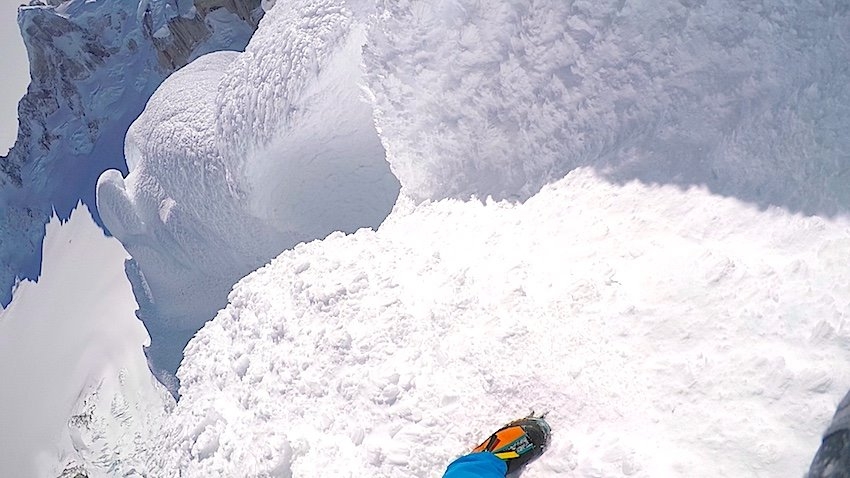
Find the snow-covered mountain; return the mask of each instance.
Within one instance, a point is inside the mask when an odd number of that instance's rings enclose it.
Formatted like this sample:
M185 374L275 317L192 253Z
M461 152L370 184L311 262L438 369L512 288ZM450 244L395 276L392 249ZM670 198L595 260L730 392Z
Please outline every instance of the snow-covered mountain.
M839 401L850 385L850 278L844 263L850 249L847 190L842 174L850 164L845 126L850 123L846 33L850 27L850 9L838 3L807 1L755 5L730 1L582 2L281 0L263 3L267 11L245 51L207 54L171 76L160 86L127 134L128 171L106 171L98 181L98 205L103 221L135 259L126 268L162 367L179 356L180 400L172 410L166 396L148 392L150 372L127 366L122 387L92 388L68 405L75 471L158 476L439 476L446 464L504 421L534 410L548 410L554 433L551 449L523 473L523 477L802 476ZM142 422L103 410L107 403L166 417ZM174 346L194 335L184 351ZM155 38L166 32L151 22Z
M74 471L84 471L87 477L122 476L134 469L144 470L144 460L138 451L159 432L161 419L173 405L173 399L150 374L142 348L150 339L135 314L137 306L131 286L126 278L124 262L129 256L117 240L105 237L83 206L79 206L63 225L55 215L47 226L43 246L44 268L38 282L23 281L15 291L14 299L5 310L0 310L0 402L3 412L0 416L0 477L37 477L78 476Z
M65 219L80 199L93 207L96 180L100 173L109 168L126 169L124 158L124 136L131 122L139 115L156 87L172 72L204 53L222 49L239 50L244 48L262 14L259 0L220 0L192 2L157 0L134 2L67 0L33 1L19 10L19 22L29 58L31 83L19 106L19 130L15 146L0 161L0 232L4 239L0 248L0 304L8 304L11 288L17 277L35 278L39 274L41 243L45 225L54 209Z

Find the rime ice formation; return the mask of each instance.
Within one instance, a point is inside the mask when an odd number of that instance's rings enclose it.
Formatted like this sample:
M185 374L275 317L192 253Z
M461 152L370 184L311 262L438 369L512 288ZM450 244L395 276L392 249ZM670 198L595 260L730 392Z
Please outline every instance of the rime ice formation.
M156 368L173 374L179 364L182 350L189 338L224 305L230 288L239 279L296 243L321 238L335 231L353 232L362 227L377 227L393 206L398 190L372 122L370 105L360 97L360 49L365 35L340 1L296 1L283 3L270 10L244 53L217 53L201 57L166 80L128 131L125 151L130 172L124 180L119 170L105 171L98 182L98 207L107 229L125 245L139 267L134 281L145 294L141 313L152 336L151 359Z
M682 191L673 186L611 185L585 169L545 188L522 205L446 200L422 206L400 203L377 232L364 230L298 246L236 284L228 305L190 341L180 371L181 399L153 450L149 468L155 476L321 476L432 477L502 421L533 410L548 410L554 433L551 449L523 473L523 477L802 476L836 404L850 383L850 331L847 326L850 274L841 259L850 253L850 222L800 217L775 208L761 212L738 201L710 195L704 188Z
M850 199L845 173L850 165L850 136L843 133L850 121L850 75L847 32L850 27L850 8L843 2L770 2L753 6L733 0L711 1L664 0L653 2L539 0L534 2L413 0L402 2L381 2L376 26L371 29L365 57L369 83L376 100L376 118L389 159L405 193L419 200L474 196L525 199L552 180L581 165L592 166L611 180L708 186L715 193L735 196L764 207L773 204L809 214L847 213Z
M196 8L190 1L180 1L178 10L167 0L122 1L92 0L44 1L20 8L19 22L29 56L31 80L27 93L19 104L19 129L16 144L0 161L0 305L9 303L11 287L17 277L38 277L43 228L53 210L65 219L79 199L93 206L95 182L100 173L109 168L124 169L123 142L128 126L139 114L156 87L168 74L201 54L217 49L243 49L256 26L260 13L259 0L198 0Z

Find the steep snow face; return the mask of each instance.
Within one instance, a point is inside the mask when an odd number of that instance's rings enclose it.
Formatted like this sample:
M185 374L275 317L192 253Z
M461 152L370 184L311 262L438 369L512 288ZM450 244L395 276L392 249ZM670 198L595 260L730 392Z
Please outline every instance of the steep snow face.
M611 185L588 170L578 170L521 204L444 201L416 207L403 200L377 232L364 230L298 246L236 284L228 305L190 341L180 372L182 398L153 449L147 468L156 476L331 476L432 477L504 421L534 410L548 411L554 434L552 449L522 474L527 478L562 476L635 477L802 476L837 402L850 384L850 331L847 324L850 275L843 259L850 253L850 222L799 217L775 208L760 212L738 201L710 195L704 188L682 191L673 186Z
M105 172L100 178L97 191L98 208L108 229L127 247L139 268L135 281L146 294L141 313L152 336L151 357L156 368L173 373L177 369L183 347L196 330L226 304L227 293L237 280L296 243L316 239L338 230L352 232L361 227L377 227L393 206L400 186L390 171L372 121L370 105L360 98L360 50L365 34L341 2L326 0L284 2L271 9L243 54L221 53L203 56L170 77L154 94L143 113L128 131L125 151L130 171L125 180L117 169Z
M29 56L32 82L19 105L19 131L15 147L0 162L0 284L0 304L9 303L11 287L17 277L35 278L39 272L43 228L53 210L65 219L79 200L92 205L97 177L107 168L124 169L123 142L128 126L141 112L147 99L166 76L200 54L216 49L243 49L260 18L259 0L242 2L222 1L199 1L197 9L191 2L179 2L181 9L170 8L167 0L146 0L142 2L92 0L70 0L34 4L20 8L19 22ZM156 21L159 26L156 32L151 29Z
M16 288L13 301L0 314L0 405L0 477L56 477L65 469L85 469L89 477L114 476L139 467L138 447L150 439L172 402L168 394L149 372L142 348L148 341L148 335L134 314L137 304L125 275L124 262L128 255L117 240L105 237L86 209L80 206L63 225L55 216L47 226L43 252L44 268L38 282L24 281Z
M732 0L706 2L670 0L649 2L536 0L532 2L411 0L403 2L383 2L365 54L370 87L376 98L376 118L392 167L407 194L419 200L490 195L524 200L552 180L581 165L590 165L615 183L631 180L687 186L701 183L717 194L730 195L762 206L775 205L810 214L846 213L850 205L850 192L843 177L850 164L850 137L842 132L850 121L850 77L847 33L850 28L850 7L844 2L796 1L753 5Z

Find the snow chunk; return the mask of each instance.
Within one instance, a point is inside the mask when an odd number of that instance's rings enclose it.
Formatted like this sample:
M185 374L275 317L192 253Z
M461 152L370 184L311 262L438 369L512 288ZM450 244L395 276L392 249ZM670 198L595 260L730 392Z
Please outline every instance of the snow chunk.
M276 4L277 0L262 0L261 2L261 6L262 8L265 12L269 12Z
M171 34L170 30L167 25L163 25L162 27L157 30L153 33L153 37L158 39L162 39L166 38L171 35Z

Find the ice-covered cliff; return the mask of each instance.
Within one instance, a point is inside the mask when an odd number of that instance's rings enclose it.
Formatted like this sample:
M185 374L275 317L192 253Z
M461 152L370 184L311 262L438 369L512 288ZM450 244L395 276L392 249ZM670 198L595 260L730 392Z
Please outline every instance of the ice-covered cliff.
M243 49L261 17L260 0L203 0L195 3L158 0L131 2L69 0L35 1L19 9L19 23L29 56L31 81L27 93L19 104L19 131L15 145L0 162L0 302L9 303L11 287L16 277L36 278L40 265L40 248L44 225L53 209L65 219L79 199L93 206L95 184L100 172L110 168L126 169L123 152L124 136L130 123L139 115L149 97L166 76L201 54L220 49Z

